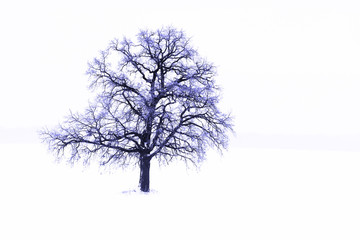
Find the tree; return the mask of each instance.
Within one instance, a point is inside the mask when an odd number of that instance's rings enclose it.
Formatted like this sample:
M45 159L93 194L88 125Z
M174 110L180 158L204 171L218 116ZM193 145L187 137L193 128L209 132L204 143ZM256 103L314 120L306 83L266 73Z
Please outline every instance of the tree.
M127 167L134 159L140 168L140 179L139 183L141 191L149 192L149 173L151 160L155 158L162 163L169 163L175 159L189 161L196 165L205 159L205 152L208 147L215 147L220 150L226 147L228 141L227 130L232 130L231 116L220 111L217 106L219 99L220 89L215 83L215 69L214 65L201 58L195 49L190 46L190 39L185 36L184 32L168 27L155 31L143 30L137 36L137 43L125 38L120 42L117 38L111 42L106 50L102 51L99 57L94 59L89 65L87 73L91 82L90 88L97 91L96 101L88 106L84 114L70 113L65 122L52 131L45 129L41 133L44 140L49 143L50 148L60 157L69 154L68 161L72 163L79 160L87 165L92 157L98 159L101 165L113 164Z

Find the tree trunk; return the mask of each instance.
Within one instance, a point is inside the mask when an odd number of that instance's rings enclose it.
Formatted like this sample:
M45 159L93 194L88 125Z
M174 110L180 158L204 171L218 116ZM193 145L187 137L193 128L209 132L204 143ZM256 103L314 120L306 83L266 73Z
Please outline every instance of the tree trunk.
M150 183L149 179L150 167L150 158L147 156L141 156L140 159L140 179L139 183L140 187L140 190L144 192L149 192L149 187Z

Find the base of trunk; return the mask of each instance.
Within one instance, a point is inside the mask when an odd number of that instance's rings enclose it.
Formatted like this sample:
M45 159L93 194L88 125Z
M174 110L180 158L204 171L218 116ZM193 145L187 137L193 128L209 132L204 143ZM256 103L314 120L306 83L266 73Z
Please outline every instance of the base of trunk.
M149 179L150 167L150 158L143 156L141 157L140 158L140 182L139 180L140 190L143 192L149 192L150 190L150 183Z

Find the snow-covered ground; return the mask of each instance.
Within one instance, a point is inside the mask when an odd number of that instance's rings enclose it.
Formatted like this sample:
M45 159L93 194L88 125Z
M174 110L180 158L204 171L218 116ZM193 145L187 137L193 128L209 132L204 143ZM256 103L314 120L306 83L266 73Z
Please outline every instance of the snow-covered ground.
M0 206L0 239L143 239L277 239L360 239L360 152L324 151L312 151L232 148L222 156L212 154L199 172L192 170L186 171L185 166L175 164L168 167L158 168L156 164L151 165L151 186L153 190L149 195L131 191L137 186L138 169L125 171L117 170L113 175L101 174L95 169L83 170L54 164L52 158L43 145L35 144L1 144L0 149L0 189L1 193Z

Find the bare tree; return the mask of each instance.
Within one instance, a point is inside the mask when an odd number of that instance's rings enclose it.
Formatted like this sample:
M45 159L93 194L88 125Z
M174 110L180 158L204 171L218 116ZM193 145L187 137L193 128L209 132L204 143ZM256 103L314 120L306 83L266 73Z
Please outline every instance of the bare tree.
M189 161L196 164L204 160L207 147L215 147L220 150L226 147L228 140L226 132L232 129L231 119L230 115L222 113L217 107L219 100L219 88L215 83L215 66L201 58L195 49L190 46L189 40L183 32L169 26L156 31L140 31L135 42L125 38L121 41L113 40L105 51L101 52L100 56L89 63L90 88L98 90L98 95L94 104L90 105L83 115L70 113L65 122L56 129L51 131L47 130L42 131L42 137L61 158L65 153L69 153L68 162L74 162L80 160L87 164L92 157L96 157L102 165L113 164L127 166L134 158L140 167L140 189L145 192L149 191L149 178L150 162L154 158L161 162L168 163L175 159Z

